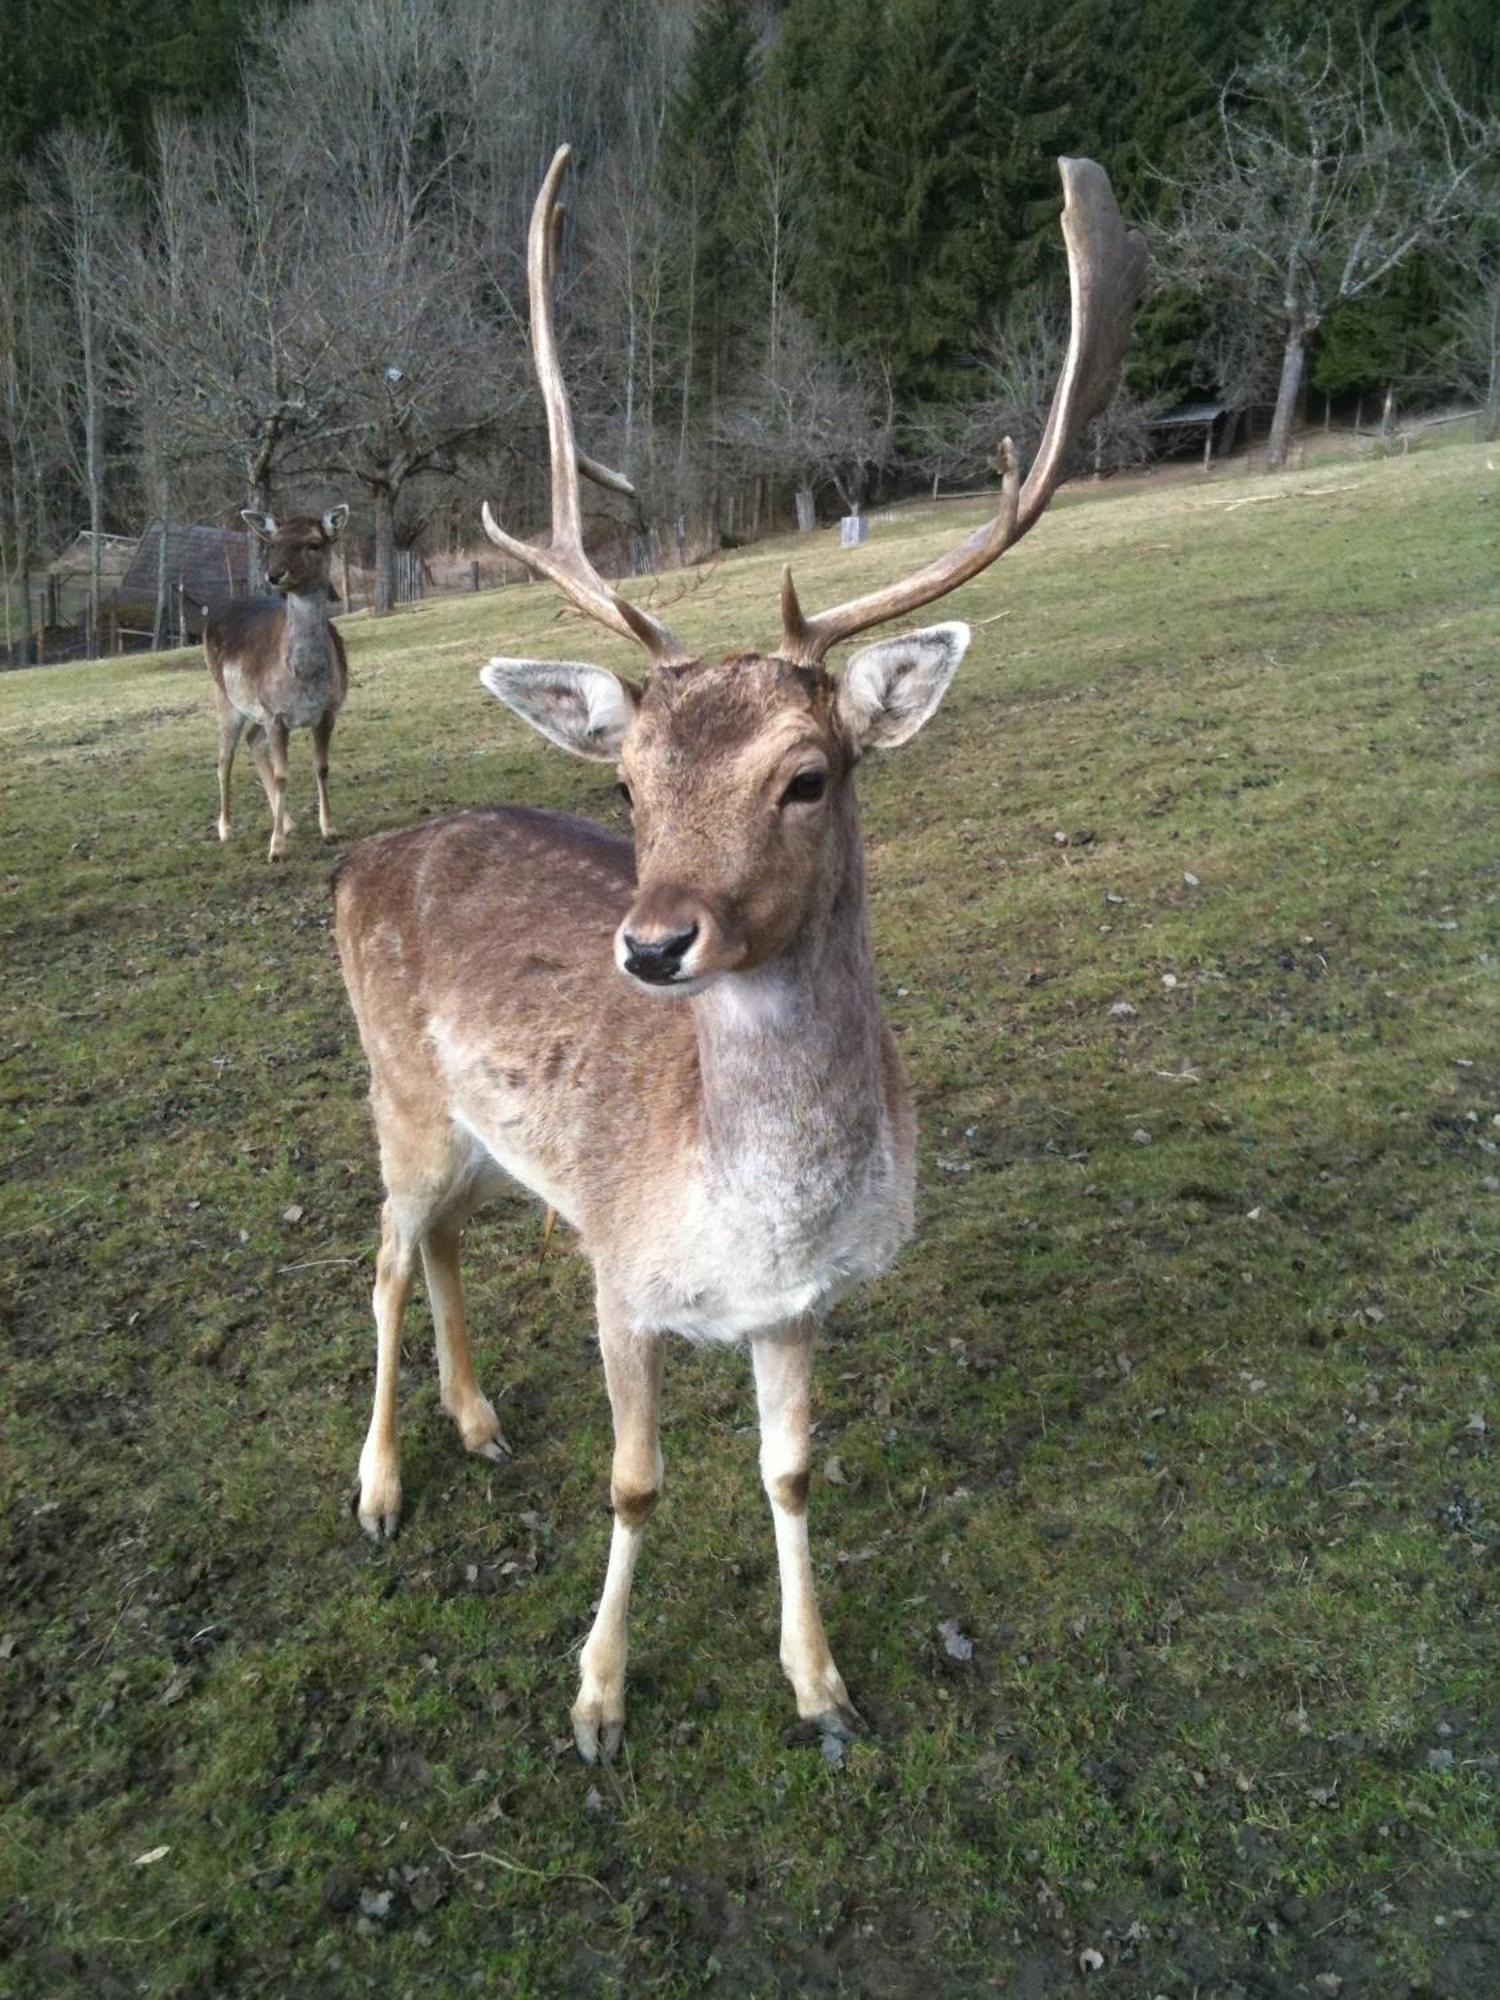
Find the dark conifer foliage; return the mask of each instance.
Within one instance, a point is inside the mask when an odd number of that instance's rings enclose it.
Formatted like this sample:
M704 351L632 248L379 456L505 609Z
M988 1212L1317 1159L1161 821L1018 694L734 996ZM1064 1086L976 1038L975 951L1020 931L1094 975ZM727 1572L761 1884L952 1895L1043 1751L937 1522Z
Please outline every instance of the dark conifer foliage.
M587 431L642 495L629 548L639 561L695 546L931 478L983 476L993 418L1049 367L1067 312L1057 155L1088 154L1107 166L1126 215L1157 235L1158 267L1130 349L1122 416L1096 463L1130 463L1150 405L1210 392L1251 413L1275 394L1279 357L1262 321L1234 307L1234 273L1173 259L1167 233L1182 193L1254 98L1257 69L1272 50L1326 49L1333 78L1372 64L1382 120L1437 132L1422 92L1439 88L1459 122L1500 116L1500 9L1489 0L1019 0L483 0L0 0L0 261L15 275L0 323L0 570L11 571L86 515L123 530L165 507L230 516L277 486L367 487L386 548L470 520L484 495L522 524L540 507L544 455L526 351L522 248L533 189L558 142L574 144L559 319ZM1316 401L1475 391L1500 408L1487 298L1500 260L1500 168L1490 163L1464 213L1360 284L1325 283L1297 372ZM91 396L107 462L86 489L73 386L82 375L77 278L58 258L77 199L54 141L70 125L105 147L113 194L97 229L102 360ZM355 447L379 441L383 471Z
M65 121L113 125L133 166L148 165L154 107L161 105L184 114L215 109L235 94L241 48L253 13L261 12L253 0L0 0L0 193L41 139Z

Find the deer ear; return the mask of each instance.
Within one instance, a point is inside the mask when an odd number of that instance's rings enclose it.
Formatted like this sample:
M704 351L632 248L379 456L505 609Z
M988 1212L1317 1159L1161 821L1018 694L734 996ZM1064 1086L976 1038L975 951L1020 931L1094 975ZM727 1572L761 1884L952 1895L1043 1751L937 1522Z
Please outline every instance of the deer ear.
M263 540L269 540L277 531L277 523L274 516L247 509L241 511L241 517L252 530Z
M951 622L879 642L854 655L843 670L836 696L836 713L845 735L857 753L869 748L891 749L911 739L935 712L970 642L971 632L967 623Z
M534 661L494 658L481 671L480 680L487 689L552 742L580 756L602 762L614 762L635 717L639 699L638 690L609 671L587 663Z
M331 541L338 537L349 519L350 508L347 504L341 503L322 516L322 526L326 537Z

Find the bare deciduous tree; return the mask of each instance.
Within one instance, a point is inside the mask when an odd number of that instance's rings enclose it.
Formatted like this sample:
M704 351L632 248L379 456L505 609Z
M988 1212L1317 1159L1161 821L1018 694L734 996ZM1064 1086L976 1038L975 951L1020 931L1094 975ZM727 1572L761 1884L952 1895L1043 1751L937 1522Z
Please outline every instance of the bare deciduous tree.
M823 348L809 322L788 303L781 311L776 349L751 379L747 390L721 417L719 437L746 473L770 475L795 487L799 524L805 531L815 525L815 491L819 484L832 484L846 513L860 509L873 475L893 462L895 451L894 418L889 392Z
M18 641L21 659L32 658L32 615L27 579L34 555L51 527L49 501L57 476L67 462L63 401L65 348L59 298L49 279L48 261L36 215L23 205L0 215L0 378L0 584L4 597L5 639L8 652Z
M239 132L163 119L158 126L158 170L151 242L132 261L129 274L130 326L126 375L130 392L160 459L176 468L203 461L235 468L240 498L258 512L272 512L291 456L327 436L336 420L341 362L315 312L316 282L325 249L325 220L306 199L301 160L251 100Z
M80 480L88 506L90 546L88 613L90 632L98 634L106 477L105 424L119 323L114 282L127 195L127 178L112 133L67 126L55 134L44 151L42 168L34 183L35 198L50 237L58 271L69 306L71 340L79 370L69 392L75 415L72 433L82 441Z
M1028 297L1015 301L997 321L982 363L982 389L975 399L961 408L928 413L910 429L911 455L936 482L944 478L976 478L992 470L1000 441L1009 436L1023 460L1034 456L1041 443L1054 384L1061 373L1067 345L1066 313ZM1121 387L1102 414L1082 430L1074 450L1075 463L1099 472L1124 470L1145 463L1150 455L1149 422L1158 405Z
M322 342L339 357L341 400L338 421L318 462L355 476L371 496L375 522L377 612L394 603L397 512L406 483L419 473L450 470L507 404L496 313L484 303L493 286L483 253L495 150L486 128L503 88L504 24L478 0L314 0L269 47L261 90L267 117L285 134L310 133L304 197L319 214L324 243L315 289Z
M1454 332L1452 352L1454 372L1461 387L1480 404L1480 436L1488 441L1500 436L1500 255L1492 255L1475 269L1465 273L1454 286L1452 312Z
M1267 463L1284 463L1310 338L1332 307L1371 293L1417 250L1441 243L1472 203L1500 127L1468 114L1437 70L1410 69L1403 78L1401 106L1394 102L1367 40L1358 39L1351 60L1341 61L1327 37L1293 49L1282 43L1230 80L1221 96L1217 132L1197 171L1172 185L1176 199L1160 240L1164 260L1178 281L1231 298L1234 310L1253 315L1272 326L1282 361Z

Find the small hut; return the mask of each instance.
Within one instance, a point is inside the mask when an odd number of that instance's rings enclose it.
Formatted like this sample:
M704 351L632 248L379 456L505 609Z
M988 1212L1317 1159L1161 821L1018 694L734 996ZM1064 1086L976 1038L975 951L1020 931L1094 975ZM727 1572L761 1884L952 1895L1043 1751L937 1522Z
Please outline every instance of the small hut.
M143 532L113 598L115 621L121 634L150 638L155 630L158 592L165 583L165 627L182 643L201 636L206 611L223 600L247 594L250 584L248 536L244 530L164 522L157 518Z
M1226 449L1232 441L1233 421L1228 404L1218 400L1201 399L1182 402L1148 421L1147 429L1173 434L1173 443L1178 437L1190 438L1201 429L1203 436L1203 470L1209 470L1214 455L1216 426L1227 416L1232 418L1220 443Z

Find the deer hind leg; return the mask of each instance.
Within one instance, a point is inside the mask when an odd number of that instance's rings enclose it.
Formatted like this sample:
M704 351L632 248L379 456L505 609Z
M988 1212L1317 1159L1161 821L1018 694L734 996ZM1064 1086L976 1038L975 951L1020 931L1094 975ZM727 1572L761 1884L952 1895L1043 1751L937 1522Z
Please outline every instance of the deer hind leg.
M402 1506L397 1431L397 1400L402 1319L410 1291L420 1231L409 1204L389 1195L384 1205L373 1302L377 1339L376 1383L370 1425L359 1463L357 1514L364 1531L376 1541L394 1538Z
M252 722L246 741L248 750L267 799L274 821L276 810L276 794L274 777L267 746L267 737L264 726ZM284 833L290 834L294 829L294 820L283 804L282 824Z
M232 767L237 746L246 722L245 716L233 706L222 690L216 690L218 697L219 730L218 775L219 811L217 826L218 837L222 843L229 839L231 830L230 796Z
M371 1104L378 1132L386 1193L373 1299L377 1342L375 1393L368 1434L360 1457L357 1511L361 1526L377 1541L395 1534L402 1505L397 1433L397 1400L402 1320L420 1252L432 1303L446 1407L450 1383L475 1439L470 1449L483 1449L482 1404L498 1438L499 1428L474 1379L465 1335L458 1265L459 1232L474 1203L467 1175L468 1160L445 1117L426 1115L424 1079L403 1097L377 1069L372 1072Z
M571 1712L577 1750L586 1762L613 1761L624 1729L628 1608L634 1569L645 1522L660 1496L663 1472L657 1425L664 1340L632 1331L601 1288L599 1302L600 1338L614 1427L611 1493L614 1516L607 1571L596 1618L580 1657L580 1690Z
M445 1218L431 1226L421 1244L422 1263L434 1324L442 1407L457 1425L466 1450L501 1463L509 1453L496 1412L481 1390L475 1374L464 1313L460 1269L461 1220Z
M760 1459L763 1482L772 1510L782 1597L780 1660L796 1695L799 1716L829 1734L845 1738L860 1725L828 1645L816 1597L811 1568L807 1518L807 1502L811 1462L810 1427L810 1383L814 1327L809 1320L753 1339L752 1350L761 1433Z
M267 751L270 765L271 783L268 792L272 807L273 822L268 859L274 861L282 858L286 835L290 828L285 806L285 796L288 773L289 727L281 718L273 718L267 728Z
M330 708L314 723L313 732L315 777L320 834L323 840L330 841L336 838L330 811L328 789L329 749L336 719L336 710Z

